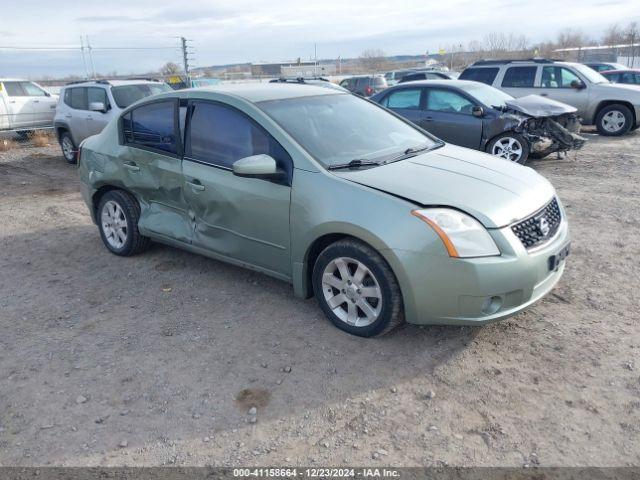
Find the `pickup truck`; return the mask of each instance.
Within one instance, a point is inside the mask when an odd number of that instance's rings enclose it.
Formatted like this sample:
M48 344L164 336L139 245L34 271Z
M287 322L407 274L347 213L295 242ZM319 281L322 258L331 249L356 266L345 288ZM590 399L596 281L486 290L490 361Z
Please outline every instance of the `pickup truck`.
M0 79L0 131L10 130L25 134L32 130L52 127L58 100L58 96L53 95L34 82L18 79Z

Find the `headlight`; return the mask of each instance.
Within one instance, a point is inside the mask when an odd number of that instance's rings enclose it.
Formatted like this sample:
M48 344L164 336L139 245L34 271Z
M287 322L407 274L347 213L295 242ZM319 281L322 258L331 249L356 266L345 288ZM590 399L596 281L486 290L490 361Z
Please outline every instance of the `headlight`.
M412 214L431 226L440 237L447 251L451 257L479 257L500 255L500 251L486 229L476 220L470 216L457 210L446 208L430 208L428 209L413 210Z

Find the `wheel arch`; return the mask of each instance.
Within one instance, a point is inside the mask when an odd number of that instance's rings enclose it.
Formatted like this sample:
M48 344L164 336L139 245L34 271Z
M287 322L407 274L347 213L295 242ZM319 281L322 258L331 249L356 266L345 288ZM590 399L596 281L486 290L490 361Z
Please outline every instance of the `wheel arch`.
M618 104L626 107L630 110L632 117L632 127L636 124L638 119L636 118L636 114L634 106L630 102L623 100L604 100L599 103L594 111L593 122L592 122L595 126L596 120L602 109L609 106Z
M92 194L91 199L91 214L95 224L97 221L97 209L101 199L105 194L111 191L117 190L125 192L131 196L140 204L138 199L135 194L134 194L126 188L120 185L106 184L97 188L97 190Z

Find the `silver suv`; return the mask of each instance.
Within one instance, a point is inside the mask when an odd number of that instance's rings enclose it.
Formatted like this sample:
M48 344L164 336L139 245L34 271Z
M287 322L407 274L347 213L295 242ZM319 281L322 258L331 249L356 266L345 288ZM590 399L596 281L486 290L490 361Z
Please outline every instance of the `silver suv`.
M173 91L166 83L150 80L97 80L69 84L61 89L54 122L54 128L64 156L68 163L75 163L78 147L85 138L100 133L110 120L116 117L126 108L140 99L163 92Z
M600 134L610 136L622 135L640 126L640 90L635 86L611 83L599 73L582 64L541 59L529 60L484 60L476 62L462 72L459 79L478 81L496 87L516 97L521 97L532 94L536 94L562 102L577 108L583 124L596 126Z

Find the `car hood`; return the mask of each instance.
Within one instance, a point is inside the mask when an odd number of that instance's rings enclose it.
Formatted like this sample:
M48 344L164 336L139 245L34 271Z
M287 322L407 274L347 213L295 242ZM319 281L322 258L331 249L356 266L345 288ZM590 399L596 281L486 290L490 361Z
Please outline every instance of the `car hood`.
M523 114L534 117L551 117L565 114L576 113L577 109L569 105L537 95L529 95L522 97L513 99L505 102L508 108Z
M600 94L612 95L617 94L619 99L630 101L634 104L640 103L640 90L637 85L617 83L601 83L593 85L598 89Z
M331 172L339 177L403 198L422 206L450 206L464 211L475 217L487 228L501 228L534 213L552 199L555 193L551 184L543 177L530 168L473 150L448 144L438 149L404 160L373 168L363 170Z

